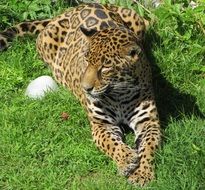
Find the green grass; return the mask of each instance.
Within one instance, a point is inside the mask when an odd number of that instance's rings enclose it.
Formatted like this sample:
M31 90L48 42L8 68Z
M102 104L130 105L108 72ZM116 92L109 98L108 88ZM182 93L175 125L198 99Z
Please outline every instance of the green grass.
M35 39L25 38L15 40L11 47L6 51L0 54L0 174L0 189L7 190L32 189L105 190L129 190L137 188L127 183L125 178L118 175L115 164L97 149L92 140L89 124L84 111L78 102L71 93L62 87L57 92L49 94L42 100L30 100L24 96L25 90L30 80L42 75L52 74L39 59L35 49ZM202 116L205 111L205 65L204 58L205 50L204 26L205 22L204 13L201 6L194 10L187 7L187 0L177 2L184 3L184 10L179 9L179 4L172 4L168 1L160 8L147 12L141 8L135 6L135 10L139 10L149 19L155 19L155 24L149 28L146 38L146 49L153 66L153 76L157 102L163 129L163 144L156 156L156 173L157 179L148 185L145 189L162 190L205 190L205 122ZM49 16L62 10L65 6L50 5L48 1L44 1L48 9L41 8L41 16ZM3 19L3 26L11 25L13 13L0 11L0 15ZM0 9L9 10L15 10L14 0L8 0L6 4L0 3ZM24 7L19 6L15 14L18 20L23 20ZM70 115L68 120L63 120L61 116L62 112L66 112ZM125 1L117 1L120 5L131 6Z

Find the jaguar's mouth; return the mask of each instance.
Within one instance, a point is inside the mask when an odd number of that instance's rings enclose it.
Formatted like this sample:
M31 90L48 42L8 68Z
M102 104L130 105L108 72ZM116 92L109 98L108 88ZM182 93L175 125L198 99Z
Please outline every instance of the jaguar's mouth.
M113 81L110 83L103 86L99 88L95 88L95 87L88 89L84 89L85 93L88 97L99 98L103 96L109 96L109 95L113 96L117 98L116 95L118 94L119 96L124 93L127 92L128 88L130 90L138 90L140 89L139 84L137 79L133 79L133 80L121 82L118 81L118 82Z
M111 87L108 83L107 85L105 85L99 89L97 89L93 88L93 89L88 91L87 89L85 92L88 96L95 97L96 98L109 93L111 91Z

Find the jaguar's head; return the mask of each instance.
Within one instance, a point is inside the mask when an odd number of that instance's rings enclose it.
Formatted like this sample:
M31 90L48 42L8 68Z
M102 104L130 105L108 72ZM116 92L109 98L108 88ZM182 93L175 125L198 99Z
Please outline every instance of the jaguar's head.
M88 63L87 69L81 79L81 83L82 87L86 93L91 95L96 96L106 93L117 91L121 91L126 88L131 87L137 86L138 78L142 68L142 61L144 58L143 52L139 43L139 40L133 32L127 29L123 28L115 28L105 29L101 31L89 30L81 27L81 30L87 38L89 43L89 47L86 53L86 60Z

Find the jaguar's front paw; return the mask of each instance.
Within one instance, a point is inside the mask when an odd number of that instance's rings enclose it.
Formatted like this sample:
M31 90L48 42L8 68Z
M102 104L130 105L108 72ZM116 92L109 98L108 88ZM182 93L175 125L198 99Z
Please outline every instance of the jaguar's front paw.
M142 165L134 171L128 178L128 181L133 184L136 184L140 186L144 186L145 185L149 182L154 179L154 174L152 166L148 165Z
M128 176L132 174L138 166L139 164L139 158L137 154L135 153L137 152L132 152L134 153L130 153L122 163L118 165L119 169L119 172L121 175Z

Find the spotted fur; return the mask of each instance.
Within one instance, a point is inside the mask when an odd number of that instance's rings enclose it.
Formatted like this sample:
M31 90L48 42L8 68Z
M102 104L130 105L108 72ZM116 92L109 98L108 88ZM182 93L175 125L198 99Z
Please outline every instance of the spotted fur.
M141 185L145 184L154 178L154 173L152 164L154 153L160 141L160 126L152 88L152 81L150 65L145 55L142 45L143 38L145 30L145 25L143 19L136 14L133 10L110 5L84 4L66 11L56 18L42 21L24 22L19 24L0 33L0 49L2 50L8 47L8 41L10 41L16 36L22 36L25 34L34 34L39 33L37 40L37 49L42 59L50 66L57 81L70 89L80 101L87 111L91 126L93 138L97 146L110 157L115 161L119 169L120 173L128 177L129 181ZM134 131L136 148L129 147L124 141L124 126L126 126Z

